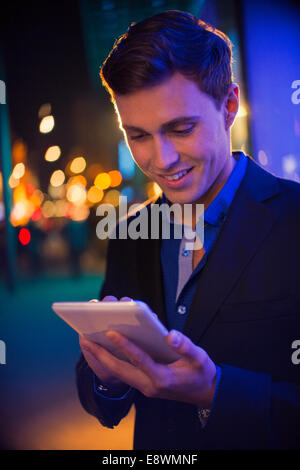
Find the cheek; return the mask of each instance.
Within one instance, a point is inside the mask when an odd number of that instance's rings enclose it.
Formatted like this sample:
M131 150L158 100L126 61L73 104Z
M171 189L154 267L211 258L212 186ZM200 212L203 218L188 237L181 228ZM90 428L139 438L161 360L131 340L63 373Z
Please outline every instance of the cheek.
M202 162L205 165L212 167L218 165L219 155L224 152L226 145L224 138L224 134L220 128L220 126L214 125L215 126L204 125L199 131L194 142L192 143L190 148L195 159Z
M216 145L216 135L215 131L208 126L202 125L195 136L195 138L189 141L189 145L191 153L197 158L197 157L205 159L209 156Z
M146 150L146 149L139 146L132 145L130 146L131 154L135 162L140 169L145 172L148 168L150 164L150 161L149 154Z

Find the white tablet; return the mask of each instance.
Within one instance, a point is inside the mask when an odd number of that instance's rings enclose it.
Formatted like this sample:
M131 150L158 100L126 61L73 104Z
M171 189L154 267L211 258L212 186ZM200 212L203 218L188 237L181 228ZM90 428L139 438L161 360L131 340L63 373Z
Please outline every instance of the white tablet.
M95 302L56 302L52 304L52 309L76 331L88 339L104 347L119 358L126 359L114 344L106 337L105 333L109 330L116 330L125 336L150 355L156 362L163 363L169 363L178 359L179 355L170 348L167 343L165 338L169 332L153 313L145 302L133 301L125 301L107 302L103 301Z

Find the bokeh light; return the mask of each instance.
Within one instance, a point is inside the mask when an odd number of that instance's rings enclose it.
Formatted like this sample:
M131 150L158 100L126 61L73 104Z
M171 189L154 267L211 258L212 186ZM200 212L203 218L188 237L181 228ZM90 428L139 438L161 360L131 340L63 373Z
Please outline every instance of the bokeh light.
M64 183L65 179L65 175L63 171L61 170L57 170L53 172L50 179L50 184L55 187L61 186Z
M32 220L36 222L37 221L41 219L42 214L42 210L39 206L39 208L35 210L31 217Z
M15 176L11 175L8 182L10 188L16 188L19 184L19 179L14 178L14 177Z
M40 123L39 129L41 133L48 133L52 131L54 127L55 123L54 118L52 115L44 116Z
M155 182L150 182L146 184L146 187L147 197L151 199L153 198L157 198L161 195L162 191L159 185Z
M33 185L34 184L28 183L27 182L25 186L26 188L26 192L28 196L32 196L34 194L35 188Z
M122 176L120 172L121 171L115 170L111 170L113 171L109 171L108 174L109 175L111 180L110 185L111 187L115 187L120 185L122 181Z
M66 190L66 186L63 184L59 186L53 186L50 184L48 188L48 192L49 196L51 196L52 199L60 199L64 197L65 195Z
M92 203L93 204L100 202L102 199L104 194L103 190L102 190L95 186L93 186L88 190L87 197L88 201Z
M13 197L14 203L16 203L22 201L26 201L27 199L26 186L22 183L23 184L19 184L18 187L16 187L13 193Z
M82 175L77 175L72 177L68 180L67 185L68 187L74 184L79 184L85 187L87 186L87 182L86 178Z
M59 159L59 158L61 154L61 150L59 146L52 146L48 148L45 154L45 160L49 162L53 162Z
M80 184L75 184L70 186L67 190L67 192L66 196L68 200L69 201L75 204L79 205L84 203L86 199L86 191L84 186Z
M42 207L42 212L44 217L49 218L54 216L55 214L55 204L51 201L47 200L49 201L45 201Z
M94 185L103 190L108 188L109 187L111 183L111 179L109 174L104 172L97 175L94 181Z
M14 206L11 213L11 218L16 222L26 217L26 204L23 202L19 202L14 205Z
M20 179L24 176L25 172L25 167L24 163L18 163L14 168L12 174L12 175L14 179Z
M86 205L82 205L78 206L75 205L70 208L69 214L72 219L72 220L80 222L81 221L83 221L87 219L89 215L89 209Z
M260 150L258 153L258 160L261 165L266 166L268 163L268 157L265 152L264 150Z
M15 141L12 146L12 155L13 161L17 163L26 161L25 160L27 155L27 147L25 143L24 143L22 139L19 139Z
M294 155L292 154L287 154L289 155L285 155L282 159L282 167L284 172L288 174L290 174L294 172L296 170L297 166L297 161Z
M86 167L86 161L84 157L80 156L73 159L73 160L71 163L70 168L71 172L76 174L84 171Z
M115 207L117 207L119 205L120 193L118 190L112 189L114 190L109 190L105 195L105 203L113 205Z
M39 201L39 205L42 204L42 203L44 199L44 195L42 191L38 189L36 189L33 194L33 197L36 198L37 201Z
M56 217L65 217L66 215L67 209L67 205L68 205L67 201L63 200L57 200L55 204L55 209Z
M22 199L17 201L14 205L11 213L10 220L13 226L24 225L26 225L34 212L35 208L32 202L29 201L25 199Z
M31 239L31 235L29 230L25 228L22 228L19 233L19 240L23 246L28 245Z
M239 107L238 112L236 117L238 118L242 117L246 117L248 114L247 108L245 104L240 104Z

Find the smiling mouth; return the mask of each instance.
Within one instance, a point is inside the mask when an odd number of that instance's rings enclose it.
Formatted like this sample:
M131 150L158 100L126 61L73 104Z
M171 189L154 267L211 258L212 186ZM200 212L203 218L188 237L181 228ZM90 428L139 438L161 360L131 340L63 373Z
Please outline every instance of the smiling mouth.
M169 181L175 181L180 179L184 176L190 171L192 170L192 166L191 168L184 170L181 171L172 175L166 176L168 175L159 175L163 178L164 178Z

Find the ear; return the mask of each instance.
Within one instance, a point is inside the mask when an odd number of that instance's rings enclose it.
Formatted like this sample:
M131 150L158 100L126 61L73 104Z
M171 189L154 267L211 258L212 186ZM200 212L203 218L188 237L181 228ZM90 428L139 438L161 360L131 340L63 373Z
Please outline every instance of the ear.
M229 88L223 103L224 115L225 129L228 130L232 125L234 121L238 111L239 107L239 89L238 85L234 84L232 84Z

